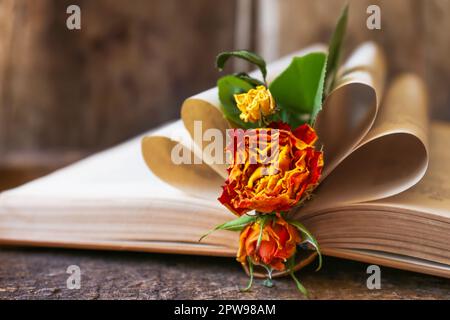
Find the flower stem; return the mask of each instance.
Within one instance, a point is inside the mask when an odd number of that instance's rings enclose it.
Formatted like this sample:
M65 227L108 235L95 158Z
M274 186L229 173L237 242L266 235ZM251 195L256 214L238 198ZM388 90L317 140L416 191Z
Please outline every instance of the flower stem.
M248 265L250 276L249 282L246 288L241 289L242 292L246 292L250 290L252 286L253 282L254 275L253 274L253 263L250 258L250 257L247 258L248 264Z

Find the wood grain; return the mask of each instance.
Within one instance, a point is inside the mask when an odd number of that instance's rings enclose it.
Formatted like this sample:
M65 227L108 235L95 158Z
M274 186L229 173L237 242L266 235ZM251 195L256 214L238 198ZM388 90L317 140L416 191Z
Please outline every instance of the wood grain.
M260 280L255 281L253 288L249 293L242 293L238 290L247 284L248 278L235 260L231 258L196 257L155 254L65 250L2 248L0 252L0 299L303 299L290 278L277 279L272 289L262 286ZM370 290L366 288L367 273L367 264L330 258L326 257L322 271L315 273L312 265L296 274L308 289L312 299L450 299L450 280L386 268L381 268L381 290ZM68 275L65 271L69 265L78 265L81 269L81 290L70 290L65 286Z
M5 0L0 2L0 159L9 152L37 150L53 152L77 149L92 151L107 147L178 116L182 99L213 85L219 75L213 66L214 56L220 51L233 48L238 42L237 15L245 29L278 23L278 40L267 39L259 32L242 36L262 52L273 52L261 49L274 47L279 56L318 41L327 42L339 12L346 0L326 1L291 0L269 1L222 0L213 2L206 0L190 1L189 5L180 5L179 1L137 0L126 3L120 0L34 0ZM448 0L351 0L347 53L363 40L374 40L382 44L388 55L390 77L403 71L414 71L425 77L431 91L433 118L450 120L450 94L448 87L450 76L450 45L446 32L449 28L450 6ZM69 4L79 4L82 14L82 31L69 31L66 27L66 9ZM366 29L367 7L370 3L381 6L382 30L370 30ZM263 17L259 15L261 6L268 2L276 3L277 9ZM248 8L237 13L237 8Z
M10 151L33 149L45 150L77 149L96 150L109 146L178 116L182 99L216 84L218 73L213 66L216 53L233 47L234 14L235 1L220 0L219 3L206 0L197 0L181 6L179 1L139 0L128 1L114 0L77 1L61 0L5 0L0 3L0 156ZM81 9L81 30L71 31L66 28L66 9L69 4L78 4Z
M430 89L432 93L432 100L433 106L432 111L435 118L450 120L450 42L448 34L448 30L450 30L450 2L445 0L432 0L425 3L424 7L425 35L425 60L426 66L425 75Z
M297 0L282 0L277 2L279 14L276 18L279 22L278 54L283 55L315 42L328 42L341 9L347 1L350 5L350 11L346 41L346 50L347 54L363 41L372 40L382 45L387 54L388 62L389 79L401 72L413 72L417 73L426 79L430 91L431 101L431 112L434 119L450 120L450 92L448 88L450 73L450 42L447 35L449 28L448 17L450 13L450 3L446 0L397 0L393 1L385 0L353 0L319 1ZM366 26L366 20L369 15L366 12L367 6L377 4L381 10L381 30L369 30ZM264 35L260 34L258 44L259 50L264 51L264 46L271 46L271 42L264 39Z
M30 181L51 173L56 170L66 166L85 157L87 155L82 151L74 151L60 152L35 152L16 152L12 151L2 156L0 164L0 192L6 190L16 187Z

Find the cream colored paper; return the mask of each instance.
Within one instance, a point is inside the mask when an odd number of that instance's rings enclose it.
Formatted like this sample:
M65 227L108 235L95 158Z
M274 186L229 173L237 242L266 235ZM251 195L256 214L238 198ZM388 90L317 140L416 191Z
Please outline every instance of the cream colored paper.
M325 152L325 165L322 184L316 189L314 200L298 211L297 218L305 220L307 224L319 238L326 251L332 253L344 249L353 249L378 251L384 249L385 253L405 255L410 254L416 259L432 260L443 263L450 262L444 258L447 242L441 243L441 249L434 249L423 244L416 247L410 244L415 240L410 238L411 230L405 229L401 219L396 230L389 229L396 223L384 226L384 231L380 234L366 226L365 234L358 224L354 234L344 227L359 219L361 212L354 208L345 215L347 219L337 218L347 224L336 230L347 230L348 239L342 233L335 240L332 228L327 234L331 238L330 242L321 234L332 226L329 219L308 221L309 216L312 220L316 217L315 212L325 212L324 210L342 207L345 212L345 206L386 198L401 193L419 182L425 173L428 165L428 100L426 88L421 79L416 76L406 74L396 79L390 88L384 103L380 104L383 93L386 68L384 54L376 44L369 42L358 47L341 68L336 85L325 102L316 124L316 129ZM217 128L223 132L230 126L219 110L220 106L215 88L188 99L183 103L182 118L185 126L193 139L194 135L193 121L202 121L204 128ZM272 70L283 71L291 57L280 60ZM218 173L222 179L226 178L225 166L212 165L213 170ZM376 236L385 236L384 244L378 242ZM429 239L436 230L431 228L427 234ZM389 237L395 231L400 239ZM432 240L437 245L442 237ZM424 218L418 222L418 226L426 222ZM197 141L196 146L202 148Z
M375 44L367 43L357 50L345 64L332 101L327 101L322 114L321 125L333 123L332 119L342 119L329 132L321 131L324 143L339 156L329 155L329 174L317 190L315 200L298 212L298 217L318 238L324 254L433 274L450 278L450 193L448 189L450 154L445 144L450 138L450 127L442 124L433 125L429 144L426 110L426 91L421 80L412 75L401 76L392 85L384 102L380 104L384 70L382 54ZM201 235L216 225L235 218L216 199L224 180L224 168L203 163L177 166L167 159L179 141L193 159L203 156L202 147L191 141L192 128L189 124L196 120L207 119L208 127L224 129L228 127L217 108L217 92L213 89L206 93L200 94L184 107L184 122L178 121L87 159L23 186L0 195L0 244L50 246L93 249L122 250L226 256L234 256L238 245L238 233L220 231L212 234L202 242L197 242ZM378 184L351 175L359 172L378 180ZM286 59L270 65L276 70L286 65ZM347 102L351 92L351 107L347 110L339 104ZM388 143L398 152L394 154L385 153ZM353 118L353 112L360 107L363 115ZM425 177L420 179L427 166L428 154L431 158ZM386 161L377 162L380 154L385 154ZM347 121L352 123L351 132L346 132ZM397 162L397 167L388 168L389 161ZM198 104L194 100L208 102ZM343 110L342 116L335 110ZM319 204L313 211L313 204Z
M324 103L323 110L320 112L315 126L319 137L319 143L324 149L324 157L326 161L322 177L323 180L355 149L371 128L376 118L384 86L386 67L384 54L379 46L371 42L367 42L358 47L340 69L336 84Z
M233 218L227 210L214 199L204 199L192 197L159 180L147 168L139 153L141 137L94 156L16 189L0 194L0 244L66 247L75 248L119 250L229 256L235 256L238 243L238 232L215 232L199 244L198 240L205 231L218 224ZM369 202L334 208L300 217L301 221L312 231L319 240L324 254L347 258L450 277L450 268L442 262L443 257L428 248L437 248L449 252L450 222L448 216L448 207L442 199L446 184L439 180L419 187L430 191L428 203L422 203L419 197L411 208L400 201ZM430 168L422 181L426 182L429 177L447 177L440 174L441 163L450 163L448 149L442 149L432 142L430 152L432 156ZM447 141L450 137L450 126L433 125L432 141ZM155 133L160 134L182 126L181 122L177 122ZM401 251L408 256L401 256L393 245L394 241L403 243ZM383 252L363 249L367 244L378 245ZM416 258L423 253L431 254L431 260ZM419 204L429 206L428 210L419 211ZM435 214L433 208L440 208L444 213ZM436 184L445 187L434 189ZM437 147L441 152L435 153ZM406 198L416 197L412 194Z
M354 150L370 129L375 120L384 85L385 67L384 54L378 46L370 41L359 46L341 68L339 77L336 85L326 102L317 122L317 131L324 146L326 162L323 177L325 177L335 168ZM225 138L225 130L230 127L229 123L225 120L220 110L220 105L217 88L213 88L187 99L183 104L181 114L184 125L194 141L194 149L202 149L202 142L194 132L194 121L200 121L203 130L212 129L218 129ZM324 45L315 45L290 55L268 65L268 82L272 80L288 66L294 56L316 51L324 51ZM167 174L163 175L160 166L164 166L167 170L171 171L171 165L162 164L155 159L161 157L156 155L152 158L152 150L159 148L156 144L162 140L156 137L146 139L142 149L148 165L158 170L160 178L167 182ZM178 182L177 187L190 192L199 188L200 181L196 179L190 180L194 175L186 176L181 186ZM207 153L203 152L203 159L225 180L227 175L225 164L212 164ZM258 73L253 71L252 76L258 77ZM336 121L337 115L341 121Z
M197 121L201 122L202 128L205 131L209 129L217 129L221 131L223 137L226 137L225 130L232 127L224 117L220 109L220 102L218 96L218 89L216 87L209 90L205 91L187 99L183 103L181 113L181 118L186 128L197 146L202 150L201 146L202 142L194 132L194 122ZM290 64L292 57L299 56L316 51L325 51L325 46L318 44L294 53L272 63L267 66L267 81L271 81L285 69ZM213 163L211 167L225 179L227 178L226 165ZM250 75L256 78L261 79L259 71L253 71ZM203 158L211 164L208 153L203 152Z
M395 79L377 115L375 122L363 139L323 182L316 190L316 197L313 202L309 203L310 210L315 211L324 208L385 198L402 192L415 185L425 174L428 164L428 100L426 88L422 80L414 75L406 74Z

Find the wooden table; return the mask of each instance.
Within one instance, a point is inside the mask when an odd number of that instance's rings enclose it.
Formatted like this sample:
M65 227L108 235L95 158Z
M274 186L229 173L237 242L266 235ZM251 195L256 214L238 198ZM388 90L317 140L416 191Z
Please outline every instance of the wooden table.
M32 248L22 248L0 247L0 299L302 299L290 278L277 279L272 289L262 286L260 280L256 280L251 292L240 293L238 288L246 286L247 278L237 262L230 258L201 257L157 254ZM311 265L298 273L298 277L309 290L312 299L450 299L450 280L381 267L381 290L369 290L366 286L366 264L332 258L325 258L323 269L315 274ZM78 265L81 269L81 289L67 289L66 281L69 276L66 272L69 265Z
M251 292L242 293L238 290L247 284L248 278L234 259L141 253L94 251L33 248L0 247L0 299L302 299L290 278L277 279L275 283L276 288L267 288L261 285L261 280L256 280ZM450 299L450 280L387 268L381 270L381 290L370 290L366 288L367 273L367 264L325 257L323 269L316 274L311 266L297 273L298 277L308 289L312 299ZM35 178L73 161L81 156L74 153L51 157L34 155L11 157L0 163L0 171L2 178L0 182L0 190L17 185ZM69 275L66 271L69 265L78 265L81 269L81 289L68 290L66 282Z

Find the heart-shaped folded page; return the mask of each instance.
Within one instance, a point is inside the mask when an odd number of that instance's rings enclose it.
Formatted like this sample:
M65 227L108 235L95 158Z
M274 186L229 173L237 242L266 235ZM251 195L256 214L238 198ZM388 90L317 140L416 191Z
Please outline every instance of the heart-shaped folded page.
M225 119L221 110L221 105L218 96L218 88L216 87L196 95L185 100L182 106L181 117L185 126L195 143L203 152L203 159L217 172L226 180L227 174L226 170L227 166L224 162L220 163L215 163L206 149L207 143L203 142L210 140L207 138L202 139L201 133L196 133L194 129L199 127L193 125L196 123L200 124L203 132L210 132L210 130L219 130L223 140L226 136L226 129L231 128L230 123ZM325 46L318 44L284 57L274 62L270 63L267 67L267 81L269 82L278 76L290 63L292 58L296 56L301 56L311 52L325 51ZM262 80L258 71L254 71L249 75L255 78ZM224 154L218 159L225 159L225 152L223 148L221 151Z
M410 75L401 78L393 86L384 105L380 106L386 70L384 54L376 44L369 42L358 47L340 69L335 86L327 98L316 124L316 129L325 153L325 165L321 184L315 191L316 197L302 210L302 214L352 201L374 200L400 192L413 185L422 177L428 163L426 126L423 122L426 118L426 89L418 78ZM182 105L181 117L184 127L182 143L168 135L145 137L142 143L142 150L146 163L155 174L164 181L190 194L204 198L215 199L219 194L220 188L227 176L225 161L215 162L215 159L226 159L224 148L213 152L220 157L212 156L209 146L214 139L222 139L223 147L227 129L232 127L222 114L217 88L213 88L187 99ZM268 82L272 80L286 68L293 56L300 55L313 51L323 51L325 47L318 45L293 54L268 65ZM173 161L174 155L181 153L196 164L188 162L178 163ZM405 164L405 154L414 154L414 158ZM382 174L374 169L386 167ZM204 132L213 132L205 137ZM252 73L252 77L258 77L257 73ZM414 122L411 117L419 121ZM279 272L275 276L284 274Z
M411 74L405 74L395 79L389 89L383 104L381 105L373 125L365 136L331 173L316 190L316 196L302 212L315 213L323 209L328 209L342 205L377 200L401 193L418 183L424 175L427 169L429 160L428 147L428 99L426 86L420 78Z
M190 140L189 135L183 127L180 120L174 125L169 126L170 132L164 132L157 135L144 137L142 141L142 151L143 157L147 165L155 175L165 182L191 195L201 198L212 200L218 197L223 179L201 159L198 151Z
M218 98L218 89L215 87L185 100L182 106L181 117L188 134L179 131L177 135L167 131L167 135L162 135L145 137L142 142L142 152L147 165L160 179L181 190L197 197L215 199L219 196L220 188L227 176L225 161L214 162L215 159L225 159L225 153L224 148L215 151L221 153L221 156L212 159L208 150L212 137L204 135L212 132L214 137L222 139L223 144L217 144L225 146L226 129L231 128L230 124L224 117L220 109L220 102ZM268 65L268 80L273 79L285 69L291 61L292 57L316 51L324 51L325 47L321 45L315 45L287 56ZM173 158L174 153L181 152L188 158L192 158L197 164L192 165L188 163L174 163ZM252 72L251 76L258 78L257 72ZM173 147L179 149L174 151Z
M376 118L383 91L386 69L384 53L379 46L372 42L368 42L359 46L352 54L340 69L335 86L324 103L324 107L319 115L315 126L319 139L319 144L323 144L325 163L324 171L322 175L322 179L326 178L357 146L370 130Z
M325 153L325 164L322 181L338 167L352 154L373 139L368 137L376 121L383 89L386 69L384 55L381 49L375 43L367 42L358 47L343 65L339 72L335 87L327 98L316 123L316 129ZM167 146L175 146L169 138L151 137L144 139L142 148L146 162L156 175L166 182L191 194L203 197L211 193L217 196L221 185L227 176L225 161L217 162L211 157L211 150L207 149L211 140L220 138L225 145L226 129L230 128L230 124L224 117L221 111L217 88L213 88L185 100L182 107L181 115L184 126L192 139L184 147L191 150L196 160L200 159L201 165L195 165L188 169L189 164L175 164L169 160L173 151ZM314 51L323 51L325 46L315 45L283 58L268 65L268 81L272 80L287 67L293 56L298 56ZM372 189L365 185L366 180L359 180L358 188L366 193L357 198L366 199L374 199L385 195L378 192L371 193ZM402 190L416 180L411 177L411 183L405 183L405 178L392 182L392 190ZM213 151L221 155L215 159L226 159L224 148ZM166 153L164 165L162 157L155 150ZM207 137L202 133L212 131L217 133ZM417 170L411 169L413 177L417 177ZM339 188L333 191L338 196L341 192ZM319 187L316 193L320 193L323 188ZM259 77L255 71L251 76ZM208 187L215 191L207 192ZM183 175L184 170L191 173ZM347 191L343 198L349 197ZM158 146L162 142L164 146ZM382 113L381 119L385 118Z

